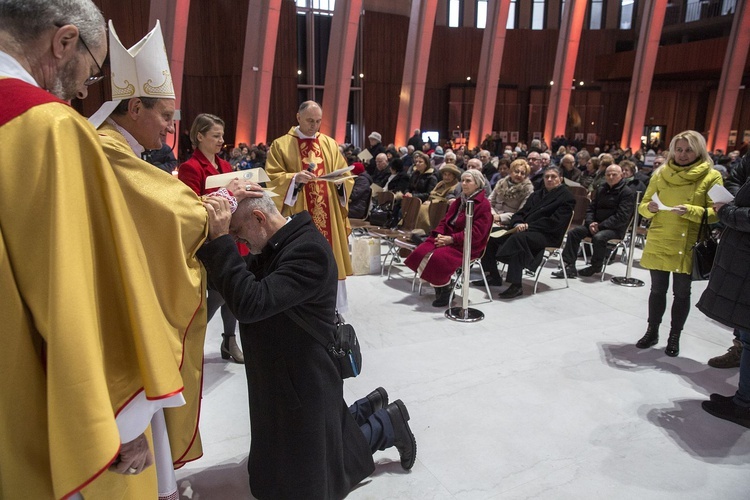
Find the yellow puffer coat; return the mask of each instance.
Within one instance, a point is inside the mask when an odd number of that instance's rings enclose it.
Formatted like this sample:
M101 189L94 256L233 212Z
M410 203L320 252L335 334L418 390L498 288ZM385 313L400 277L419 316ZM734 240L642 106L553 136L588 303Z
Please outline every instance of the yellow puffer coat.
M692 246L695 244L704 210L708 209L708 222L712 223L718 220L707 192L714 184L723 184L721 175L706 161L686 167L681 167L670 161L652 176L639 207L640 216L653 220L648 232L646 245L640 262L643 267L649 269L690 274L692 269ZM647 207L656 192L664 205L672 207L684 204L688 209L686 214L682 216L670 211L662 210L655 214L650 212Z

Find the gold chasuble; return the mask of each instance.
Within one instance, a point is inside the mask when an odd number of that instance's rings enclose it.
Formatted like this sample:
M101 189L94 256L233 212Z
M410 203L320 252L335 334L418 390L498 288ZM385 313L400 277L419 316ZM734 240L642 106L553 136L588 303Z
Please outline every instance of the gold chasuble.
M352 270L348 242L348 236L351 231L348 219L348 197L353 185L353 179L344 182L345 201L343 205L334 184L322 181L308 182L300 192L293 206L284 205L284 201L296 173L311 168L316 177L348 166L341 154L335 141L326 135L318 133L314 139L305 139L297 137L294 126L287 134L275 140L270 147L266 164L266 172L271 180L268 185L278 197L273 198L282 214L288 216L306 210L310 213L316 226L331 244L338 268L338 280L344 280L347 275L352 275Z
M172 340L175 358L180 361L180 369L185 389L182 393L187 403L180 407L164 409L174 465L179 467L202 456L202 451L198 429L198 420L201 392L204 342L206 329L205 272L195 254L205 240L207 233L207 213L199 197L187 186L177 178L136 157L128 142L112 125L105 123L98 130L104 150L126 199L147 257L150 276L158 297L161 310L172 328L163 332Z
M13 78L0 79L0 226L0 352L4 353L0 376L0 498L65 498L87 486L88 498L148 498L141 491L157 492L153 467L138 476L119 476L120 489L97 489L112 474L104 473L119 453L120 438L115 416L131 399L143 394L150 400L162 400L184 391L180 367L182 349L177 338L162 333L176 330L162 308L162 295L155 290L147 256L131 214L133 200L125 197L116 174L103 153L99 137L93 127L73 109L41 89ZM152 225L160 228L160 220L151 220Z

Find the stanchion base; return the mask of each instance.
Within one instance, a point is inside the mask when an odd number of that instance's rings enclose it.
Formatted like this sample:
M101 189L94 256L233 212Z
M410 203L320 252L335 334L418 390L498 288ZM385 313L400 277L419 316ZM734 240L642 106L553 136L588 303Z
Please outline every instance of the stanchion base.
M636 278L620 277L613 277L610 281L617 285L629 287L641 287L646 284L642 281Z
M470 308L464 309L461 307L453 307L445 310L445 317L452 320L462 322L475 322L480 321L484 318L484 314L480 311L476 309Z

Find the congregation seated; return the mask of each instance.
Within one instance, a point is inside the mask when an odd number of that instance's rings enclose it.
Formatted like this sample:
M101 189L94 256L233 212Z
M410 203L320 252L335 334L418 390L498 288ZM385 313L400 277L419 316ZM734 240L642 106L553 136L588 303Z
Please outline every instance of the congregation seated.
M401 159L395 157L388 165L388 169L390 174L382 187L386 191L402 194L406 192L409 186L409 176L404 171L404 165Z
M599 167L600 161L598 157L590 157L586 164L585 170L582 173L580 177L578 182L584 187L588 189L592 185L598 171Z
M509 175L510 171L510 166L511 162L507 158L503 157L498 159L497 171L490 180L490 189L494 189L497 184L500 180L505 179Z
M618 165L622 168L623 179L628 187L632 190L634 194L637 192L644 193L647 187L647 185L650 179L646 176L645 177L640 174L636 165L632 162L628 160L624 160Z
M524 268L531 270L536 269L541 262L545 248L559 245L568 227L575 205L575 199L563 182L561 168L554 166L549 166L543 172L544 187L531 195L521 209L512 216L507 226L508 232L498 238L490 237L482 262L483 267L488 276L488 283L492 286L501 286L503 282L497 264L498 260L507 264L506 281L510 286L499 294L500 298L507 299L522 295L521 281ZM483 284L483 280L472 284Z
M528 163L522 159L517 159L512 162L510 168L510 174L500 180L495 187L490 195L489 199L492 209L494 223L504 225L509 222L513 214L517 212L525 203L534 190L532 183L528 178L530 170Z
M429 207L431 203L454 201L456 197L454 190L456 186L460 186L459 182L462 172L454 164L445 163L439 172L442 176L442 180L436 184L435 188L430 193L428 198L421 206L417 221L416 228L421 229L427 232L431 229L429 214Z
M489 198L491 191L489 180L482 171L482 165L481 161L477 158L469 159L466 165L468 170L479 170L482 174L484 178L484 183L485 197ZM462 186L458 185L455 189L455 197L457 198L461 195L462 191Z
M466 226L465 208L468 201L472 200L474 205L470 259L480 258L486 246L492 223L491 208L484 191L485 179L480 170L468 170L461 175L462 193L456 202L451 204L446 214L424 243L420 244L408 257L405 262L406 266L415 271L420 278L432 284L435 289L436 298L432 306L441 307L448 305L451 291L451 276L462 265L464 240L464 230Z
M406 191L403 195L405 197L414 197L418 198L422 201L426 201L430 194L437 184L437 179L434 168L430 164L430 157L425 154L417 151L414 155L414 167L413 172L409 180L409 185Z
M562 157L560 162L560 166L562 169L564 178L568 179L571 181L579 183L579 180L582 174L581 170L576 167L576 162L575 157L571 154L567 154Z
M354 219L364 219L367 214L367 209L372 195L371 190L372 178L366 173L364 165L361 162L357 161L350 164L354 167L351 172L355 176L354 183L349 199L348 212L348 217Z
M373 183L381 187L384 187L389 178L391 173L388 167L389 165L389 161L385 153L379 153L376 157L376 168L374 172L371 177Z
M627 185L623 177L622 169L617 165L610 165L605 172L606 182L599 190L587 210L584 225L573 228L568 232L567 240L562 256L565 267L565 271L568 277L589 276L601 272L606 254L607 242L612 239L623 239L634 211L635 202L634 193ZM578 272L575 264L582 239L591 237L593 252L590 265ZM556 278L565 278L562 270L551 274Z

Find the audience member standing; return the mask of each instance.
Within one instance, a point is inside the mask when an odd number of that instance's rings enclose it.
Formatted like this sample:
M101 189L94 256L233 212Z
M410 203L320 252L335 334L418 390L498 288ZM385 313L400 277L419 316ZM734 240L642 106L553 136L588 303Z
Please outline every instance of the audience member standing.
M192 124L190 132L190 139L194 149L192 157L180 166L178 172L178 178L186 184L200 197L217 189L206 189L206 179L210 176L232 172L231 164L217 156L223 146L224 123L222 119L214 115L204 113L197 116ZM244 357L236 341L235 331L237 322L218 291L209 290L207 301L207 322L211 319L213 315L220 307L224 332L220 351L223 359L231 359L238 363L244 363Z
M738 388L734 396L710 395L710 400L702 403L703 409L716 417L731 421L750 429L750 294L748 290L750 286L750 182L746 182L737 193L733 202L729 204L715 203L714 208L725 228L722 234L708 285L696 307L713 319L736 330L742 346L739 365L740 369Z
M677 134L671 142L666 164L653 175L639 207L639 214L652 221L640 264L651 271L651 290L649 299L648 327L645 335L635 344L639 348L647 348L657 344L659 336L659 326L666 308L669 279L672 274L674 298L671 311L671 327L665 354L673 357L679 355L679 339L690 308L691 275L692 267L692 247L696 241L703 213L707 210L709 223L716 221L716 214L706 193L713 185L722 183L721 175L712 168L713 164L707 152L705 140L698 132L690 130ZM663 205L659 205L654 199L656 195Z

